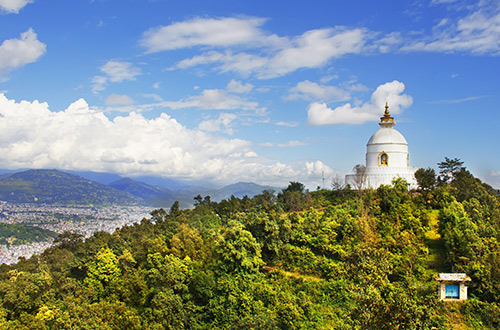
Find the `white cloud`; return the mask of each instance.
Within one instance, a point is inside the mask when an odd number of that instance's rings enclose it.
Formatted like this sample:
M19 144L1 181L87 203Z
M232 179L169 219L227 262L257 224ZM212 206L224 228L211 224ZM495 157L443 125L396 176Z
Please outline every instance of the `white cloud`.
M266 79L284 75L302 68L316 68L324 65L334 58L338 58L349 54L360 53L364 48L367 39L371 38L371 33L364 29L349 29L341 27L319 29L307 31L301 35L293 37L279 37L260 29L266 19L256 18L221 18L217 19L196 19L188 21L175 23L170 25L146 31L141 42L148 52L154 52L196 47L203 49L204 53L179 61L174 68L184 69L201 65L216 64L222 72L232 71L247 76L254 73L258 78ZM242 47L253 52L241 51Z
M458 99L445 99L432 102L430 103L439 104L458 104L462 103L467 102L478 100L489 97L489 96L484 95L482 96L474 96L466 97Z
M383 53L386 53L397 50L404 41L404 38L400 32L392 32L384 36L375 40L372 45L368 48L372 51Z
M189 96L184 99L174 101L168 100L164 100L160 95L154 94L143 94L144 97L155 99L156 103L145 104L138 106L128 106L133 104L133 100L127 96L111 94L108 98L105 103L112 106L121 105L126 105L123 107L114 107L106 109L108 111L114 111L127 112L134 111L136 112L147 111L160 108L181 109L193 108L203 110L236 110L251 111L256 115L266 115L266 108L259 106L258 102L248 100L246 96L238 95L250 92L254 87L250 84L243 84L240 82L232 80L225 89L205 89L198 95ZM98 87L97 91L105 89L100 83L101 76L94 77L94 90ZM108 80L104 76L104 83ZM199 89L196 85L195 90Z
M158 102L162 102L163 100L163 99L160 95L152 93L153 94L142 94L142 96L146 98L150 98Z
M330 82L331 80L338 79L340 75L334 74L332 75L325 76L320 79L320 82L324 84Z
M244 53L236 53L228 50L223 53L214 51L211 51L186 59L179 61L173 69L177 68L184 69L200 65L217 64L220 71L225 72L236 72L243 76L248 76L252 74L261 72L269 62L269 59L260 55Z
M254 152L254 151L250 151L244 154L245 157L250 158L258 157L257 153Z
M228 84L226 89L206 89L202 91L200 95L191 96L183 100L175 101L164 101L150 106L155 107L168 107L172 109L195 108L209 110L250 110L262 115L266 109L259 106L258 102L250 101L243 97L234 93L245 93L250 91L254 87L250 84L242 84L233 80Z
M107 106L108 105L112 106L119 105L129 105L134 103L134 101L130 96L126 95L125 95L112 94L108 96L105 101Z
M37 61L46 51L46 45L37 39L37 35L31 28L20 35L20 39L9 39L4 41L0 46L0 79L5 80L7 74L13 70Z
M490 176L495 177L500 176L500 171L494 170L492 170L490 174Z
M481 1L468 7L460 6L460 10L469 9L468 15L458 19L454 16L440 20L433 28L431 33L427 35L419 31L398 31L383 33L362 28L351 28L342 26L321 28L306 31L300 35L292 36L278 36L270 33L262 28L267 19L259 18L241 18L236 17L203 19L198 18L153 29L145 32L141 42L148 52L167 51L190 48L194 54L177 62L171 69L185 69L197 66L210 66L209 70L217 70L221 72L234 72L244 77L252 75L260 79L268 79L286 75L301 69L319 68L329 64L332 60L352 54L376 54L392 52L428 51L443 52L470 52L476 54L500 55L500 5L494 1ZM440 3L451 2L445 0Z
M350 90L348 91L359 92L365 92L369 90L370 89L366 86L360 83L356 83L354 84L350 84L346 86L346 89Z
M295 147L302 146L306 145L306 143L299 141L293 140L285 143L276 143L268 142L259 144L259 146L268 147L277 147L282 148Z
M170 25L154 28L145 32L141 41L141 45L145 47L148 53L185 48L196 46L216 46L214 47L240 45L255 42L256 39L262 39L261 32L259 28L265 21L265 19L259 18L230 18L210 19L196 18L191 20L183 22L177 22Z
M119 83L127 80L131 81L135 81L137 76L141 74L141 70L128 62L124 62L120 61L110 60L104 65L100 68L101 72L105 73L105 76L98 75L93 78L92 82L94 83L93 88L93 92L96 93L105 89L105 87L108 82Z
M322 162L321 161L317 161L315 162L306 162L305 166L307 171L307 175L310 177L323 178L321 177L329 176L333 174L333 170Z
M367 35L367 31L360 29L349 30L341 28L324 29L307 31L302 35L292 39L280 49L273 48L268 50L271 55L248 54L243 52L237 53L228 50L223 52L210 51L179 62L176 67L183 69L199 65L210 64L219 64L219 69L223 72L233 71L245 76L255 73L258 78L265 79L281 76L303 68L316 68L324 65L334 58L338 58L348 54L358 53L362 51Z
M299 82L296 86L290 89L290 93L285 99L292 100L299 99L310 100L319 101L317 100L326 101L345 101L351 98L350 93L340 88L334 86L320 85L316 83L315 83L308 80Z
M92 80L93 86L92 90L95 94L96 93L100 91L105 90L105 85L107 81L107 77L96 75L98 76L94 76Z
M242 84L241 82L233 80L231 80L228 84L226 88L227 91L240 94L244 93L248 93L253 89L253 85L249 83L245 84Z
M231 135L235 132L231 127L234 120L238 118L235 114L229 113L221 113L218 119L212 120L207 120L200 123L198 127L200 130L208 132L222 132Z
M353 106L349 103L345 104L334 109L329 108L326 103L313 103L309 105L308 112L308 123L313 126L343 124L361 124L370 121L377 121L383 112L386 101L389 105L391 114L399 114L403 109L408 107L412 104L413 100L411 96L403 94L405 87L403 83L395 80L395 81L378 86L371 96L371 100L359 106Z
M299 126L299 123L297 122L289 122L279 121L275 123L276 125L280 126L291 127L295 127Z
M51 112L47 103L10 100L0 93L0 151L2 155L0 162L0 168L14 169L25 168L49 168L111 172L129 176L140 175L157 175L167 177L208 180L218 183L231 183L239 181L250 181L266 184L282 185L291 180L300 180L307 184L307 178L312 177L310 166L305 164L293 166L261 158L252 150L250 141L238 139L230 139L198 130L189 129L164 113L155 118L148 119L135 112L109 120L103 112L91 109L83 99L76 101L63 111ZM230 123L233 117L230 113L220 117L222 125Z
M363 50L367 37L368 31L361 29L354 29L350 30L341 27L312 30L308 31L293 40L291 47L284 48L271 58L264 71L257 75L262 78L271 78L284 75L302 68L316 68L324 65L333 58L338 58L348 54L359 53Z
M204 109L218 109L222 110L229 109L239 109L250 110L255 109L259 106L257 102L251 102L244 99L238 96L229 93L224 90L216 89L204 89L201 95L188 98L187 103L195 104L195 106Z
M368 121L374 121L379 117L375 114L365 108L353 107L349 103L334 109L329 108L326 103L319 103L315 102L310 104L308 108L308 124L315 126L341 124L361 124Z
M123 62L111 60L101 67L101 71L107 74L108 78L111 82L121 82L125 80L131 80L131 81L135 80L135 77L141 74L140 68L134 67L130 62Z
M431 0L431 3L436 4L446 4L456 2L459 0Z
M457 20L446 19L439 22L433 29L433 34L416 41L410 41L406 46L402 47L402 51L420 51L443 52L469 52L473 54L485 54L500 55L500 4L496 1L478 1L477 4L468 6L468 8L473 8L467 15ZM443 3L453 1L437 1Z
M25 6L29 3L33 3L33 0L0 0L0 9L6 12L11 13L16 13L16 14Z
M227 61L232 57L230 53L225 55L222 53L214 51L210 51L197 56L179 61L173 69L177 68L184 69L200 65L208 64ZM227 59L224 58L227 57Z

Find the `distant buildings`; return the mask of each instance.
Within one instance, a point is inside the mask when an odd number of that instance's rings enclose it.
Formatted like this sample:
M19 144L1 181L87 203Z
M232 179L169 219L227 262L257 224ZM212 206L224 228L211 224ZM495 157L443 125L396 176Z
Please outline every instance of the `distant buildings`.
M410 188L415 188L417 184L414 174L417 169L409 166L409 160L408 143L402 134L398 131L394 129L395 123L393 117L390 116L387 103L386 103L384 116L380 118L380 128L372 135L367 144L366 159L366 166L357 166L354 174L346 175L345 182L355 189L377 188L383 184L391 184L394 178L400 177L406 180Z
M132 206L121 206L115 205L94 207L85 205L63 205L19 203L7 203L0 200L0 222L14 224L24 224L50 230L59 233L69 231L89 237L97 231L104 231L112 233L118 228L138 222L145 218L150 218L152 207ZM41 254L44 250L52 245L52 240L47 241L35 242L28 244L18 245L10 244L0 245L0 263L11 264L17 262L19 257L29 258L34 254ZM13 244L16 238L10 236L9 241Z

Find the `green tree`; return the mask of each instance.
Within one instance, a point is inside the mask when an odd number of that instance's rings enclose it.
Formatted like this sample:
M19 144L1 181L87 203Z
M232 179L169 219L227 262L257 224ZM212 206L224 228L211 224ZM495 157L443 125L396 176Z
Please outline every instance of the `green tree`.
M119 265L118 258L109 247L103 247L98 252L93 260L88 264L87 277L85 278L85 282L89 287L93 289L97 296L102 296L105 292L105 291L109 286L117 283L121 277L121 271Z
M179 215L180 211L180 203L177 201L176 201L171 205L169 213L174 216Z
M298 182L293 182L293 181L289 183L288 187L278 194L278 200L283 206L286 211L301 211L306 201L306 196L305 187L302 183Z
M182 259L188 256L193 260L200 259L203 252L203 246L204 244L203 239L197 229L193 229L186 224L181 224L177 233L169 241L171 248L169 252Z
M415 177L417 181L418 186L421 191L429 192L433 190L435 187L437 182L436 179L436 174L434 169L430 168L425 169L421 168L415 172Z
M440 178L441 182L448 183L452 181L457 173L460 171L464 162L457 158L451 159L447 157L445 157L445 161L438 163L438 166L440 170Z
M214 249L219 261L219 267L225 271L230 272L258 272L259 268L264 265L261 253L261 246L249 231L244 228L243 224L235 220L231 220L226 229L225 227L218 236L216 240Z
M255 195L254 198L255 204L258 208L266 210L274 209L276 206L277 198L274 190L263 190L261 194Z

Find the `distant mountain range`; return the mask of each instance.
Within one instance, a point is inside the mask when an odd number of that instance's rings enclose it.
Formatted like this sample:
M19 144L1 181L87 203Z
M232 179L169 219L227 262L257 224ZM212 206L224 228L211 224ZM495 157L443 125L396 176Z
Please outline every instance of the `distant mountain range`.
M7 177L0 180L0 200L18 203L31 203L35 202L42 203L81 204L136 204L141 203L141 199L126 192L118 190L106 185L85 179L79 176L55 170L29 170L24 172L14 173Z
M148 183L128 178L123 178L115 174L107 174L88 172L82 172L80 176L75 172L69 173L56 170L29 170L21 172L1 174L0 179L0 200L16 203L78 204L118 204L125 205L136 204L150 205L156 207L168 207L177 200L183 208L192 206L195 195L210 196L212 201L218 201L229 198L233 195L240 198L246 195L251 197L265 190L279 190L273 187L258 185L254 183L236 183L218 189L194 186L168 179L160 178L156 179L157 185L151 183L155 182L153 177L144 177Z

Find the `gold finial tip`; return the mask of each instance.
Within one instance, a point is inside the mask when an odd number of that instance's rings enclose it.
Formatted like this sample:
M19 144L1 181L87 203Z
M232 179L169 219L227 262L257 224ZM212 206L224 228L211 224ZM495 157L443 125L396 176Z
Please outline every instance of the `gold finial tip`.
M393 117L390 116L388 102L386 102L384 116L379 119L381 119L381 123L393 123Z

